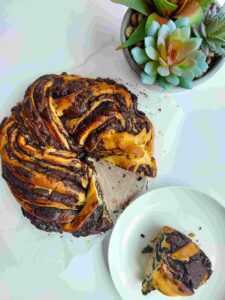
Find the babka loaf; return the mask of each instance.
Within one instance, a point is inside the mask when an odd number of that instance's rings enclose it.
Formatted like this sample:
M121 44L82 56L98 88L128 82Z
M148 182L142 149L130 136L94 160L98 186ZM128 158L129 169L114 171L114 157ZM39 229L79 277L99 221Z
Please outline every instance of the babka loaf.
M137 98L123 86L108 79L90 79L64 73L60 75L46 75L39 78L27 89L23 101L14 107L11 115L2 122L0 129L0 152L2 160L2 173L13 194L20 204L24 213L38 228L49 231L66 231L78 236L99 233L112 227L112 221L102 196L101 189L97 181L93 161L101 159L111 164L136 173L142 176L156 177L156 164L153 154L153 141L154 137L152 124L144 114L137 110Z
M152 249L146 269L145 279L142 283L142 293L146 295L147 294L154 290L158 290L162 293L168 296L189 296L194 294L194 290L198 288L208 280L212 273L211 263L209 259L201 249L189 238L176 230L169 227L163 227L156 238L152 241Z

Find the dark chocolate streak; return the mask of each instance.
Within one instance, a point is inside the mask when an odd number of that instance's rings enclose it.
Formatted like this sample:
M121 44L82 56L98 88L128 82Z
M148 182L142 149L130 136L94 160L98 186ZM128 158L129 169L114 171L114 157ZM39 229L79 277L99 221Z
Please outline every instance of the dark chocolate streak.
M27 158L30 158L30 154L23 149L19 146L18 142L14 143L14 149L11 149L7 144L7 151L11 158L12 159L18 160L23 163L23 173L27 178L31 177L33 171L45 174L45 175L63 182L67 185L79 191L83 191L81 179L84 178L88 179L87 173L88 171L87 167L83 164L82 168L79 169L74 166L66 167L62 165L50 162L51 164L46 161L37 159L33 157L30 159L34 160L32 162L24 160L21 160L21 158L17 157L15 150L27 156ZM58 170L54 167L59 167L60 169ZM18 168L14 167L15 172ZM22 168L19 168L21 174Z
M109 222L107 218L103 217L103 210L102 206L99 206L94 212L83 227L77 232L73 233L73 236L78 237L84 236L83 237L87 236L91 234L97 234L101 232L104 232L112 228L112 223ZM28 218L34 226L35 226L39 229L49 232L62 232L59 225L55 222L47 222L40 219L28 213L22 209L24 216Z
M137 172L144 174L145 174L150 177L153 177L154 175L153 171L152 170L149 166L150 165L143 164L139 166L137 170Z
M113 117L113 103L111 102L103 102L92 112L88 115L88 118L86 118L82 121L80 123L77 127L73 133L73 135L75 143L78 143L81 135L85 132L88 127L95 121L98 120L99 117L104 116L111 116L112 119Z
M74 205L78 200L75 195L65 195L58 193L54 191L50 193L47 189L36 188L31 184L28 183L28 181L24 181L13 175L12 169L3 164L2 169L2 174L3 178L7 181L13 191L15 192L23 198L28 200L32 203L35 203L36 200L40 200L40 199L57 202L62 203L70 207L70 206L73 207Z
M32 177L32 172L40 173L41 174L45 174L45 176L61 181L67 186L72 188L79 192L83 192L84 191L82 186L81 179L82 177L88 179L87 174L83 171L82 173L82 170L77 172L74 169L74 173L70 172L66 172L66 169L56 170L57 169L52 169L50 164L49 164L45 166L44 167L42 162L38 160L34 160L34 162L29 162L25 160L20 160L22 159L18 158L21 163L23 163L23 168L21 167L19 168L15 167L11 168L11 170L13 169L15 174L23 175L24 177L28 178L28 179ZM14 152L7 148L7 151L11 159L17 159Z
M173 272L174 278L181 281L184 285L192 291L192 292L200 286L202 281L206 278L208 279L211 275L212 274L211 263L210 261L204 253L205 252L201 251L193 257L192 256L188 262L183 261L173 260L170 258L168 258L168 263L171 268L172 268Z
M31 223L36 227L41 230L48 232L57 232L62 233L62 230L59 225L55 222L50 223L46 222L43 221L32 215L27 212L22 208L23 215L30 220Z
M1 130L5 125L8 119L6 116L0 123L0 132Z
M107 218L103 216L103 207L101 206L99 206L94 212L88 220L81 229L81 230L73 234L75 237L86 236L89 234L96 234L100 232L104 232L112 228L112 224Z
M191 242L191 238L190 240L188 237L181 233L176 231L172 231L174 232L167 234L167 236L166 241L170 244L171 250L170 248L170 253L176 252L179 249L183 247L189 243Z

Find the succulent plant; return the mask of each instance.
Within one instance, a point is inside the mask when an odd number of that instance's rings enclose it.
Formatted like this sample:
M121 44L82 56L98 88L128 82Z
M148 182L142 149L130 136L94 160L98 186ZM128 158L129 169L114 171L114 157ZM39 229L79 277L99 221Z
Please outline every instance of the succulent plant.
M225 56L225 5L221 8L217 5L213 5L206 15L205 19L204 20L200 25L199 27L194 29L194 31L197 36L202 38L203 40L202 48L203 48L207 55L210 53L220 56Z
M144 40L144 48L135 47L131 50L131 54L135 62L143 68L143 72L141 74L141 79L144 84L152 85L152 84L157 83L166 89L172 86L179 86L185 88L192 88L192 84L194 79L203 75L207 71L208 67L205 54L200 49L202 39L198 37L191 37L191 27L188 18L183 18L174 22L171 20L164 24L160 25L153 15L149 17L147 24L146 30L148 33Z
M152 13L156 13L162 17L172 19L177 19L185 17L189 17L192 24L199 24L202 20L204 16L204 12L212 2L216 0L112 0L112 2L122 4L139 12L147 16Z
M170 19L175 20L186 17L188 17L191 25L197 27L204 20L204 16L211 4L215 2L215 0L110 0L113 2L122 4L132 9L138 13L131 14L131 19L129 24L125 31L125 35L127 38L126 42L119 46L118 49L130 47L143 40L145 33L146 21L147 23L150 15L154 14L160 24L167 23Z

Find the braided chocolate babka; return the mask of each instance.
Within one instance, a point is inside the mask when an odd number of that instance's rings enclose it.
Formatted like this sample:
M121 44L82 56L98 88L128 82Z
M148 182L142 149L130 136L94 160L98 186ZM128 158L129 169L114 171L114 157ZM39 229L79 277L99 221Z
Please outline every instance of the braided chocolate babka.
M11 116L3 121L0 128L0 152L2 159L2 165L3 177L7 182L13 194L20 204L25 215L39 228L48 231L70 232L77 236L99 233L112 227L112 221L102 196L101 189L97 181L94 167L92 161L101 159L111 164L136 173L142 176L154 177L156 173L156 164L153 155L153 126L143 113L137 110L137 104L136 97L123 86L107 79L90 79L64 73L60 75L46 75L39 78L27 89L23 101L13 108Z

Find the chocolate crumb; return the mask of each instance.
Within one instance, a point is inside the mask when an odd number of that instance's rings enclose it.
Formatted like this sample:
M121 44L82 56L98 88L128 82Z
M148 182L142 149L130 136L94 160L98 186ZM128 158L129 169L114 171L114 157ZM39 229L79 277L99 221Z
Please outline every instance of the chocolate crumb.
M202 227L201 226L197 229L202 230Z
M141 181L142 179L142 177L138 177L137 180L137 181Z
M187 235L191 238L194 238L195 236L195 234L191 232L192 233L190 233Z
M118 210L114 210L113 213L116 214L120 212Z
M108 168L110 171L112 169L110 165Z
M127 177L126 176L126 174L123 174L123 178Z
M149 245L145 247L142 251L143 254L148 254L153 252L153 248Z
M145 235L144 234L140 234L141 237L144 238L145 238Z
M163 110L160 108L157 110L160 112Z
M147 93L143 92L145 91L140 91L139 94L145 96L143 97L148 97Z

